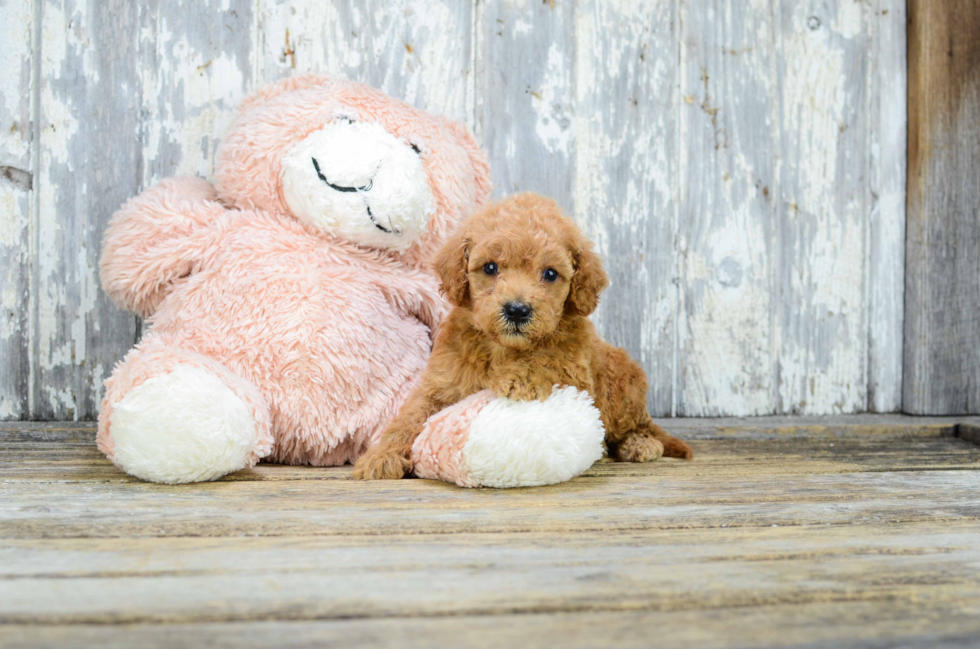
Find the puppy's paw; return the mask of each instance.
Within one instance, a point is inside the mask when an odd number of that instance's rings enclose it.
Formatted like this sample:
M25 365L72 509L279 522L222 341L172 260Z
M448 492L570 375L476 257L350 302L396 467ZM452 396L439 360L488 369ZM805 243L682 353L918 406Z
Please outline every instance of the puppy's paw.
M627 462L650 462L659 459L664 453L664 444L659 440L650 436L631 434L625 437L617 446L617 456L620 461Z
M514 400L525 401L545 401L551 394L553 390L553 385L549 383L527 381L522 379L503 379L495 386L493 390L498 396L506 397Z
M353 478L363 480L402 479L411 469L411 461L409 456L398 449L378 445L368 450L355 464L353 471Z

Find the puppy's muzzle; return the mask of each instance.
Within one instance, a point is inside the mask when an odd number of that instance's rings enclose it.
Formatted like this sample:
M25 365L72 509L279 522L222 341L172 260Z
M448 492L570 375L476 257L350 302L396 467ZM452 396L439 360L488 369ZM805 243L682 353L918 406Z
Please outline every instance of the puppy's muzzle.
M518 327L527 323L530 319L533 313L533 309L530 305L523 302L513 301L505 304L502 309L504 317L508 322Z

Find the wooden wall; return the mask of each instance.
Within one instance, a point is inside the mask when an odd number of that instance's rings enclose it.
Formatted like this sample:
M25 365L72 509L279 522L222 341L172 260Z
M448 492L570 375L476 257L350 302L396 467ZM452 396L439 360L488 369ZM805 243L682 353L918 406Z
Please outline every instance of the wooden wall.
M905 410L917 414L980 413L980 2L965 0L909 0L909 143L907 269L906 276L907 304L904 397Z
M107 219L123 200L168 174L211 174L218 145L240 99L260 84L311 69L366 81L423 108L467 121L490 153L498 195L528 189L552 195L585 226L605 256L613 282L595 318L607 338L632 350L650 373L650 406L656 415L702 416L893 411L902 408L905 220L906 57L904 0L198 0L0 0L0 365L0 418L94 418L103 380L139 335L139 322L111 305L98 286L99 241Z

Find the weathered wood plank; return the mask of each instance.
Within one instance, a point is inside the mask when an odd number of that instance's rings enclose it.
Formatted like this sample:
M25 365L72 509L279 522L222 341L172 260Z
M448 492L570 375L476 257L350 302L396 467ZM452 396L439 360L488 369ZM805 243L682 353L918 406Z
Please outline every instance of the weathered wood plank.
M466 490L421 480L364 483L349 480L350 468L259 467L250 479L173 487L84 476L60 482L20 481L16 472L31 461L31 449L78 460L95 457L89 425L0 424L0 646L168 644L319 646L331 640L354 646L554 645L568 635L568 646L649 646L654 637L694 646L970 646L980 634L980 552L975 541L980 524L980 447L951 435L979 421L891 416L829 418L768 418L768 426L745 435L751 420L674 422L721 438L697 442L695 462L663 461L649 465L599 464L584 478L551 487L516 490ZM292 479L255 479L282 470ZM915 470L895 470L900 462L917 465Z
M870 162L871 205L867 256L868 269L868 381L867 410L874 412L895 412L901 410L905 293L905 201L907 133L906 0L874 0L872 17L866 22L871 40L868 98L870 103L869 149L866 153Z
M609 535L600 530L571 533L560 536L536 533L466 534L398 534L390 536L333 536L206 538L33 539L1 541L0 580L149 577L160 575L175 577L262 572L328 571L342 565L350 571L379 570L412 570L424 566L437 570L470 566L477 569L543 566L608 566L614 553L621 562L639 566L658 565L681 553L693 564L705 565L718 561L761 562L792 562L881 557L914 557L972 550L976 523L955 522L940 529L929 523L892 523L879 521L862 527L859 537L846 526L741 528L654 530L637 530L623 535ZM671 580L670 588L683 587ZM384 564L378 565L379 555L384 556Z
M729 529L698 535L582 535L505 537L352 539L350 544L320 543L321 539L240 540L183 542L174 549L152 540L90 550L73 551L62 542L52 550L20 544L0 554L27 563L28 570L0 578L0 623L100 623L245 621L259 619L330 619L591 611L641 610L677 611L842 601L860 602L922 598L979 597L975 527L925 531L893 525L887 529L876 528L856 542L851 530L819 527L797 532L771 528L740 541ZM107 566L106 550L121 560L115 568ZM59 561L67 572L52 574L51 561ZM107 570L91 570L89 556Z
M40 77L35 99L39 104L35 141L40 156L35 184L37 215L32 252L33 280L32 384L30 390L30 416L39 419L91 419L96 416L102 392L102 382L118 359L132 346L136 333L136 319L116 309L98 286L98 258L104 226L114 210L140 188L139 56L140 28L139 4L120 0L40 0L41 40L35 52L40 58Z
M780 156L782 169L773 195L778 222L776 257L777 264L778 406L780 413L838 413L864 411L867 407L868 373L867 277L865 261L870 200L868 172L870 167L868 98L869 82L869 23L876 18L866 2L813 3L807 0L783 0L776 23L778 46Z
M704 474L668 480L666 473L578 480L542 489L503 491L463 490L447 484L415 480L366 484L351 480L282 482L236 481L202 484L179 488L141 483L85 483L82 490L57 483L11 481L0 484L0 538L160 536L321 535L534 531L560 533L598 529L621 533L629 530L749 526L837 524L859 525L875 520L948 522L980 519L980 506L975 497L980 475L971 470L801 475L788 481L785 475L750 475L736 476ZM928 508L914 507L913 498L930 504Z
M30 230L30 223L33 210L34 158L32 145L32 107L31 95L35 60L32 47L35 30L35 2L31 0L11 0L0 4L0 93L0 420L27 418L29 414L28 391L30 376Z
M677 251L680 261L680 283L678 341L677 413L682 416L715 416L735 413L755 415L777 413L773 319L775 270L776 153L779 149L779 120L776 83L777 52L773 39L775 17L772 3L747 3L728 0L694 0L681 3L680 67L680 186Z
M980 206L980 53L980 7L977 3L934 0L909 1L908 42L909 131L908 156L908 225L906 253L906 296L903 410L914 413L980 413Z
M35 649L39 647L127 649L135 645L152 648L195 645L206 638L214 648L243 649L254 647L315 647L340 645L353 648L384 647L414 648L439 647L491 648L504 646L588 648L607 647L646 649L660 644L708 649L742 647L901 647L905 649L962 649L975 645L980 637L980 601L972 596L959 599L900 600L889 602L842 602L795 604L754 608L719 608L706 615L701 611L646 611L411 618L286 622L254 621L225 624L108 625L73 625L55 626L13 625L0 627L0 643L11 649Z
M647 403L654 417L674 414L674 391L676 303L675 211L674 206L677 172L676 6L672 0L647 0L643 2L603 2L584 0L575 5L576 89L576 147L574 197L576 216L604 258L611 285L604 295L594 319L601 334L614 345L624 347L644 366L650 386Z
M230 126L239 103L253 85L253 10L249 3L235 3L231 9L227 0L152 0L141 4L140 92L142 103L142 162L141 187L149 187L162 179L174 175L194 175L211 178L221 138Z
M752 431L748 434L731 428L695 430L686 438L707 437L712 442L692 441L697 460L693 463L665 462L654 465L637 465L609 462L595 464L583 478L597 478L640 476L688 479L707 474L717 477L811 474L980 468L980 450L962 424L957 427L939 426L888 433L877 427L838 429L832 426ZM30 434L5 436L0 461L5 467L0 475L4 481L69 483L83 481L138 482L107 462L92 442L95 433L88 432L77 437L54 440L49 437ZM227 476L224 481L350 480L350 467L326 468L296 467L261 464L254 468Z
M477 118L488 154L498 197L521 191L533 191L553 197L568 214L575 214L573 185L576 145L574 2L542 2L538 0L487 0L482 9L481 22L476 25L482 46L477 64L480 73L476 88L481 97Z
M0 329L0 417L94 418L104 376L134 341L136 320L112 308L97 287L95 262L104 221L123 199L172 172L210 174L218 144L242 95L261 83L311 69L358 78L426 109L467 121L489 147L500 194L526 188L553 195L586 226L605 254L614 283L596 319L603 333L638 357L651 377L650 408L657 414L707 415L895 410L902 373L903 241L902 188L904 11L900 0L813 4L798 0L742 4L724 0L616 2L577 0L468 3L450 1L241 3L170 0L117 4L80 0L12 0L2 6L12 17L1 87L6 112L37 109L35 149L27 152L30 114L0 136L0 167L38 172L33 196L0 178L3 201L15 195L0 237L4 275ZM928 311L927 297L945 291L959 301L951 281L918 291L925 315L907 326L919 332L928 320L968 338L976 324L969 309ZM967 379L979 376L967 344L967 354L918 352L923 363L953 363ZM978 275L975 256L961 253L980 234L956 233L958 279ZM907 391L930 389L953 401L961 398L921 372L906 383ZM39 83L30 86L34 8L45 36L33 44ZM910 245L935 252L946 250L910 232Z
M274 0L258 0L257 5L257 84L310 71L341 75L376 86L385 92L427 110L473 125L473 76L472 65L473 3L465 2L412 0L356 2L341 1L284 3Z

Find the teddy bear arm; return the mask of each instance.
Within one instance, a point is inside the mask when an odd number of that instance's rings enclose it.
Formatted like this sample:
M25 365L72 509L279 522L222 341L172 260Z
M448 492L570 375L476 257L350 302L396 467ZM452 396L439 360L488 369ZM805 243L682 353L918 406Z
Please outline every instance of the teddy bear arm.
M431 275L421 271L411 270L386 273L379 285L386 299L398 311L415 317L429 328L432 339L434 339L440 325L452 309L440 292L437 280Z
M227 210L215 200L214 188L206 181L196 178L177 178L164 181L129 201L113 215L103 239L100 267L102 284L108 295L119 305L144 317L150 316L176 282L198 270L209 246L214 246L215 238L212 226L216 219Z

